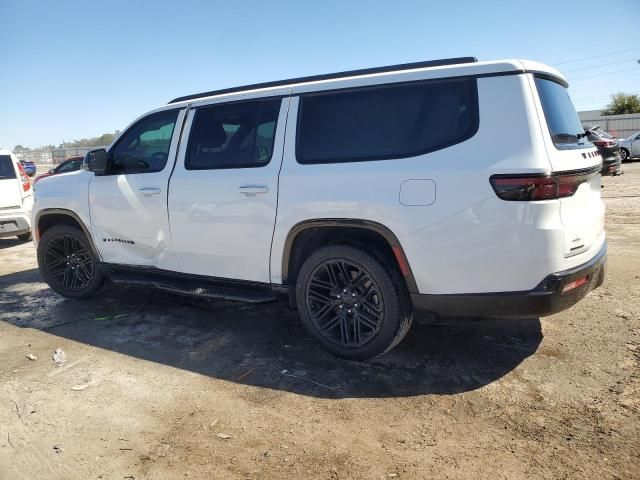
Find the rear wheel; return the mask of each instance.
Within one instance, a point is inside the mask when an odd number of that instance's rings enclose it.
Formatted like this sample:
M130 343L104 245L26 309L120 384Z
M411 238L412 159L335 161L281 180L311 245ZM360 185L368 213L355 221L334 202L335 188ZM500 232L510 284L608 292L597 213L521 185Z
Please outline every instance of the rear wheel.
M371 359L388 351L400 343L410 328L412 320L412 311L407 290L401 277L393 268L384 264L373 256L357 248L346 245L333 245L317 249L304 263L297 278L296 291L297 306L304 326L325 348L337 356L357 360Z
M29 230L29 232L23 234L17 235L17 238L22 241L28 241L32 240L32 234Z
M99 290L104 282L104 277L99 267L97 258L83 232L75 226L63 224L52 227L45 232L38 245L37 258L40 271L44 279L52 289L63 296L71 298L85 298L91 296Z
M629 153L625 148L621 148L619 153L622 161L626 161L629 157Z

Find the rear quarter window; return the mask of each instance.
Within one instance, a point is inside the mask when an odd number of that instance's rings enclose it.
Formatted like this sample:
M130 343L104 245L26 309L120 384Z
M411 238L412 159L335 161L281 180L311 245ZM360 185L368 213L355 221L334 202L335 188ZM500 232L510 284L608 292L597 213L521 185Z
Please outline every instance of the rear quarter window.
M296 150L298 163L305 164L331 163L402 158L420 155L448 147L472 137L478 129L478 107L476 79L465 78L389 85L304 95L300 98Z
M545 78L535 77L535 82L538 93L548 128L554 145L559 149L580 148L590 146L584 139L584 129L580 121L577 113L569 96L567 89L562 85L554 81Z
M0 155L0 179L16 179L16 174L12 159L9 155Z

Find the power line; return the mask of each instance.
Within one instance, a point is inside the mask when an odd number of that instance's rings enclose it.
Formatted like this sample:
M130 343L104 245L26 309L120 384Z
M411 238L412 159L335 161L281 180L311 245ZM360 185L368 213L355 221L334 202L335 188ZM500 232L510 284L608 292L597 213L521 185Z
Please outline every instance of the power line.
M571 79L569 80L573 81L590 78L608 75L616 74L633 71L640 71L637 67L633 69L629 69L621 70L610 72L605 72L597 74L584 76Z
M562 73L565 73L590 69L603 67L613 65L629 62L635 62L638 60L634 58L632 59L627 59L615 62L606 63L604 64L592 65L592 66L576 68L576 69L563 70Z
M605 98L610 98L612 94L608 94L606 95L602 95L583 97L576 97L574 100L578 101L579 100L600 99ZM640 91L633 91L629 92L624 92L631 95L640 93Z
M553 64L554 66L559 65L567 64L570 63L574 63L583 61L593 59L625 53L637 51L640 51L640 48L636 48L634 49L626 50L622 51L606 53L605 54L589 57L560 62Z
M572 94L576 94L581 90L588 89L588 93L596 94L596 93L604 91L621 91L634 90L638 88L638 82L633 74L628 74L626 75L606 76L598 78L593 78L588 82L570 82L570 91ZM582 94L586 94L583 90Z

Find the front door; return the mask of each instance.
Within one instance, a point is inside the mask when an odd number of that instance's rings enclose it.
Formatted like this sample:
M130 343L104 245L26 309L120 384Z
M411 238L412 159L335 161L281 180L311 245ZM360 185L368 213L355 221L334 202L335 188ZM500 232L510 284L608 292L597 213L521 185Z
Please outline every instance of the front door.
M110 263L154 267L170 270L178 269L171 247L171 235L168 222L167 207L168 181L174 164L181 126L184 116L184 110L172 109L153 113L137 121L123 133L109 151L107 172L92 179L89 186L89 199L92 231L96 246L104 261Z
M247 97L227 103L219 101L192 107L185 125L185 136L171 181L169 197L169 212L174 248L182 272L207 276L268 283L270 250L276 214L278 175L282 159L285 126L289 99L280 97L258 99Z

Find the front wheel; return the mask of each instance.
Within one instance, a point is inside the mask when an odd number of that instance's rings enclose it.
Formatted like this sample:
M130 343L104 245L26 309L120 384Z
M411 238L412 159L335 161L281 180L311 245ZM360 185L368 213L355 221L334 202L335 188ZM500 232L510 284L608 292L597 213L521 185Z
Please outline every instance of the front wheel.
M346 245L332 245L315 250L302 265L296 283L296 298L298 310L305 328L328 350L338 356L355 360L367 360L381 355L394 348L404 337L412 324L412 312L409 296L402 278L393 267L386 265L373 256L360 249Z
M104 282L104 276L99 267L97 258L83 232L73 225L60 224L52 227L45 232L39 242L37 252L38 265L42 276L52 289L64 297L75 298L86 298L96 293L101 287Z
M22 241L31 241L32 239L32 235L31 231L28 232L23 234L17 235L17 238Z
M621 158L621 161L626 161L629 157L629 153L626 149L622 148L621 148L619 153Z

